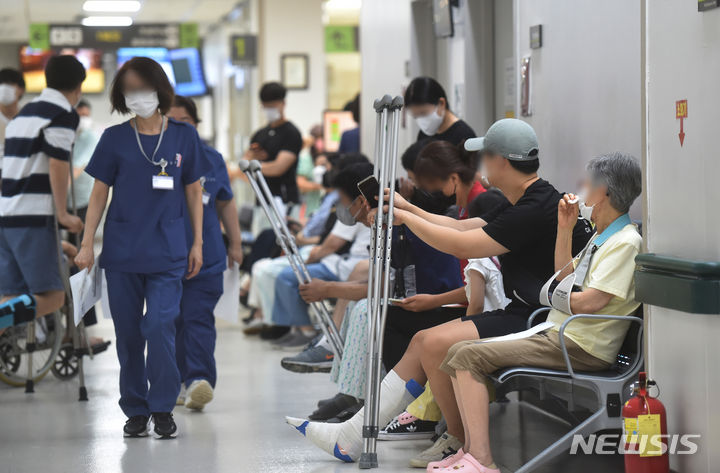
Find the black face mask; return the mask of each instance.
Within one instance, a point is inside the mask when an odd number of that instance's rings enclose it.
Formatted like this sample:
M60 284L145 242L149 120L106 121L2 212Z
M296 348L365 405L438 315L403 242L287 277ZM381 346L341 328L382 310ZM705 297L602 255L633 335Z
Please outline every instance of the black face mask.
M443 194L442 191L430 192L416 188L414 193L411 199L411 203L428 212L440 215L442 215L446 213L449 207L454 206L457 198L453 195L448 197Z

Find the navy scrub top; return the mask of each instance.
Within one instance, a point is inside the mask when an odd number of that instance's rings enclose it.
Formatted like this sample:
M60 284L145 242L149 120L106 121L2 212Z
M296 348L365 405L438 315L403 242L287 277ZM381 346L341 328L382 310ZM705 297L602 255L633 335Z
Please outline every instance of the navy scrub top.
M217 200L225 201L233 199L233 195L225 162L221 154L210 146L203 142L201 147L211 168L204 176L204 192L208 194L208 200L203 207L203 265L199 275L222 273L226 268L227 254L215 205ZM189 247L193 241L193 234L190 219L186 217L186 238Z
M168 125L155 158L156 163L163 158L169 163L165 171L173 178L174 186L172 190L152 189L152 178L160 173L161 168L150 163L143 155L138 147L134 130L129 121L107 128L102 135L85 172L113 188L112 199L107 213L103 237L103 249L99 261L101 267L108 270L133 273L152 273L174 270L186 266L188 250L184 223L186 211L185 186L197 181L210 167L195 128L188 124L168 119ZM145 153L151 159L160 135L140 135L140 140Z

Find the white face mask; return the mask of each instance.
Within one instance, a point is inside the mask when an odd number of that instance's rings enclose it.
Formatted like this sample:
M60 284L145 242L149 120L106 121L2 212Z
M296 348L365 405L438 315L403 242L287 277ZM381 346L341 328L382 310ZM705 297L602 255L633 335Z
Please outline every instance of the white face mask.
M143 118L148 118L154 114L157 111L159 104L158 96L156 91L139 91L135 92L131 92L125 95L125 102L130 111Z
M586 192L582 191L577 194L578 200L578 206L579 212L581 217L589 222L591 221L591 217L593 212L594 206L590 206L586 205L585 200L585 193Z
M422 132L426 135L431 136L436 134L445 116L438 113L438 107L436 107L434 111L427 115L418 117L415 119L418 126Z
M0 105L9 105L16 101L16 89L14 85L8 84L0 84Z
M79 120L79 124L78 129L81 130L89 130L92 128L93 122L91 117L89 116L81 116Z
M278 108L270 107L264 107L263 109L267 122L271 123L276 121L280 119L281 118L281 114L279 109Z
M323 166L319 165L314 167L312 172L313 174L313 181L317 184L322 184L323 180L323 177L327 169Z

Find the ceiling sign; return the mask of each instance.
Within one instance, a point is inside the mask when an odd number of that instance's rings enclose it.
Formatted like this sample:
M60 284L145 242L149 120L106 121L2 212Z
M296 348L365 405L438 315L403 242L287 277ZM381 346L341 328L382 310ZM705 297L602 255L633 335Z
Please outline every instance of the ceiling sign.
M681 147L683 146L685 136L684 129L684 125L683 123L684 119L688 117L688 107L687 100L677 100L676 103L676 119L680 119L680 131L678 136L680 141Z
M698 0L698 11L703 12L701 11L706 11L712 9L720 7L720 0Z
M358 51L358 28L355 26L348 26L330 25L325 27L325 52L330 53L341 53Z
M50 49L49 30L49 25L45 23L31 23L29 30L29 46L34 49L46 50Z
M32 23L30 27L30 46L39 49L44 49L68 47L75 48L113 49L121 47L163 47L171 49L186 47L199 47L199 41L196 23L144 24L136 24L125 27L91 27L74 24L61 25L57 24L42 24Z
M231 63L239 65L257 65L257 37L254 35L233 35L231 38Z

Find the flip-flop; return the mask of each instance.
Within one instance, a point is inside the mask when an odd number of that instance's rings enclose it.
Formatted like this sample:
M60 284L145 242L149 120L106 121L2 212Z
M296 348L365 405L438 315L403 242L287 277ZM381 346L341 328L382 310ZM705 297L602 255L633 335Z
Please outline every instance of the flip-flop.
M471 454L467 453L464 456L452 465L442 469L433 471L437 473L441 472L446 473L501 473L500 469L493 469L486 467L478 462Z

